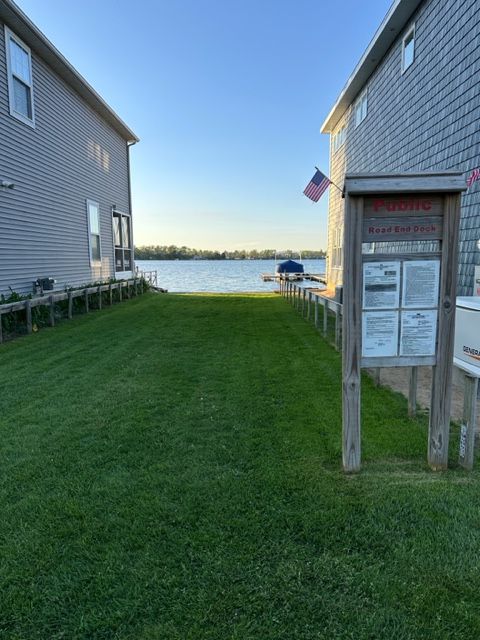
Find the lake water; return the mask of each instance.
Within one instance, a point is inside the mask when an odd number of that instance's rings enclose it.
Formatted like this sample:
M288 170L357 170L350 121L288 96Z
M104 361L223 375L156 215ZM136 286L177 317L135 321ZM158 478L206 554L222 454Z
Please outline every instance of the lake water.
M158 277L158 286L172 292L269 292L278 289L278 284L271 282L264 283L260 277L261 273L275 273L275 261L271 260L189 260L135 261L138 268L143 271L157 271ZM318 260L302 260L305 272L319 274L325 272L325 259ZM311 282L305 281L305 285L312 286Z

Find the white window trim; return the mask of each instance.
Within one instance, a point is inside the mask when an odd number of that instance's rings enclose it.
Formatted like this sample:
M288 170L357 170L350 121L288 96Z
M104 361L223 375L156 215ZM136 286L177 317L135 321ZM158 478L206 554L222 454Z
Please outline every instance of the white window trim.
M354 111L355 129L366 119L368 112L368 89L365 89L356 101L354 105ZM362 105L365 100L365 113L357 123L357 109L359 106L362 110Z
M90 265L98 265L102 263L102 251L101 230L101 226L100 207L99 202L88 199L86 201L87 227L88 227L88 241L89 253ZM90 223L90 215L89 206L93 205L97 207L98 215L99 231L98 236L99 240L100 258L99 260L93 259L92 252L92 248L91 239L92 233Z
M416 37L415 28L415 22L409 28L402 40L402 45L401 68L401 74L405 73L413 64L415 60L415 46L416 42L415 41ZM408 66L405 66L405 45L406 41L413 33L413 56L412 60Z
M345 144L346 138L346 125L343 125L333 136L333 140L332 144L333 148L333 153L335 153Z
M122 277L126 274L132 274L134 269L134 251L133 240L132 221L132 217L130 213L126 213L122 211L112 207L112 239L113 253L114 269L115 277L119 277L119 274L124 274L120 276ZM123 251L125 251L125 246L117 247L115 243L115 237L113 225L113 218L115 214L120 216L120 220L122 216L129 219L130 247L126 250L129 250L131 255L130 259L131 261L132 269L129 271L116 271L116 250L120 248Z
M32 59L30 48L5 25L5 46L8 84L9 102L9 111L11 116L33 128L35 128L34 91L33 84ZM10 44L10 40L14 41L23 49L27 52L29 60L30 82L29 86L30 90L32 119L31 119L20 113L14 109L14 102L13 98L14 94L13 81L13 75L11 61Z
M344 228L343 224L339 224L341 225L336 226L333 232L332 262L332 269L343 269L343 236Z

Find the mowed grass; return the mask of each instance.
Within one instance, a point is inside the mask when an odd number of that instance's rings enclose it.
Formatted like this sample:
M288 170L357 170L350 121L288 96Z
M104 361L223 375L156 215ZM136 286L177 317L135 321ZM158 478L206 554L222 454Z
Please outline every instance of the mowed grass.
M427 419L407 420L405 399L363 380L363 471L350 477L341 472L341 358L283 299L275 296L146 296L66 323L0 347L1 408L0 413L0 639L93 639L244 640L480 638L480 484L478 471L468 474L455 467L455 439L451 451L453 470L434 474L425 467Z

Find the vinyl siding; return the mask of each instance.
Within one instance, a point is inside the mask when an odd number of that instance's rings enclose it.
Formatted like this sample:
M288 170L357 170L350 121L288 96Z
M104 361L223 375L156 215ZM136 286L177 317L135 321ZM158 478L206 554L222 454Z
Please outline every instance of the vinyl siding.
M341 183L346 172L385 172L459 170L468 173L480 164L480 18L477 0L428 0L421 4L365 86L368 88L368 113L366 119L355 129L352 109L344 115L333 133L337 131L344 122L348 122L347 137L344 147L331 156L331 178L337 184ZM471 295L473 288L474 266L480 255L476 248L476 242L480 237L480 185L477 181L462 198L458 291L459 295ZM413 21L416 27L415 42L415 61L405 72L401 74L402 40ZM329 226L338 225L343 217L343 204L337 194L330 194ZM332 283L341 282L341 271L332 269L329 273ZM332 253L331 239L329 233L329 254Z
M128 185L128 153L126 141L72 89L32 51L32 59L35 129L10 116L9 108L4 27L0 27L0 136L2 143L0 150L0 178L13 181L15 189L0 190L0 293L6 293L9 287L22 294L32 291L32 282L39 276L48 276L57 279L56 290L114 276L111 206L115 203L119 211L130 212ZM100 223L102 254L102 265L90 266L86 199L98 202L100 206Z

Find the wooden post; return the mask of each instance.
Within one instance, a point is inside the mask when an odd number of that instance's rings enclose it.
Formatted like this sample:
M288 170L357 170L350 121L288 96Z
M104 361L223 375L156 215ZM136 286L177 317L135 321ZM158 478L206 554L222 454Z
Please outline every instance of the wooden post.
M55 326L54 305L55 303L54 300L54 295L50 295L49 299L50 303L50 326L53 327Z
M323 297L323 336L327 338L328 322L328 304L327 300Z
M88 289L85 289L84 292L85 310L86 313L89 313L89 302L88 293Z
M318 297L319 296L315 295L314 312L314 320L315 328L318 328L318 321L319 317L318 310Z
M449 194L444 197L444 211L439 305L438 310L438 331L437 338L438 344L442 346L442 352L438 354L438 360L432 371L431 403L430 410L428 460L430 467L435 470L447 469L448 463L448 455L450 423L451 389L453 362L454 330L455 317L458 243L460 208L460 194Z
M98 304L100 311L102 308L102 295L101 286L99 286L98 289Z
M137 278L134 278L134 295L137 296L138 296L138 282Z
M343 467L346 472L355 472L360 470L361 456L360 402L361 394L361 372L360 365L361 343L361 290L363 197L353 199L347 198L345 208L344 265L343 316L343 326L342 391L343 427L342 431L343 441Z
M122 283L120 282L118 286L119 294L119 302L122 302Z
M311 312L311 302L312 292L309 290L307 294L307 320L310 320Z
M336 306L335 309L335 348L338 352L339 351L341 346L341 322L340 317L341 319L340 312L338 306Z
M70 291L68 293L68 319L72 319L73 313L73 293L74 292Z
M0 344L3 343L3 334L2 319L2 315L4 314L0 314Z
M410 367L409 382L408 409L408 413L409 417L416 417L417 394L418 374L418 367Z
M380 367L376 367L374 370L374 382L376 386L380 386L381 378L381 369Z
M474 457L474 450L477 412L476 410L478 387L478 378L465 373L463 420L461 425L459 455L459 465L470 471L473 467Z
M31 300L27 299L25 302L26 322L26 324L27 334L31 334L33 329L32 322Z
M109 303L111 307L113 303L113 296L112 283L109 283Z
M302 288L302 317L304 317L306 312L306 289L304 288Z

